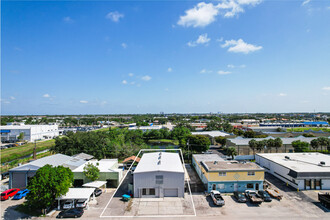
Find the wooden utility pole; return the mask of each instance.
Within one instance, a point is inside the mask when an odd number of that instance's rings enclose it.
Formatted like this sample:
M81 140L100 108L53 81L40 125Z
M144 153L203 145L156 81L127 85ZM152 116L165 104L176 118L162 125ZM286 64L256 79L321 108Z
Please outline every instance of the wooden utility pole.
M35 141L35 146L33 152L33 159L36 160L36 139Z

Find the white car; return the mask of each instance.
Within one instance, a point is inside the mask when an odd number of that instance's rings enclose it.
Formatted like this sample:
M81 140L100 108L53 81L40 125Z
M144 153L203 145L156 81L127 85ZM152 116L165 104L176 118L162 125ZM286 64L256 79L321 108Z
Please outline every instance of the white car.
M74 208L73 201L66 201L63 206L63 209L70 209Z
M224 201L223 197L222 197L220 192L216 190L212 190L210 193L210 195L215 205L221 206L225 205L225 201Z
M78 200L77 200L76 204L76 208L85 208L86 207L88 202L87 201L87 200L80 199Z

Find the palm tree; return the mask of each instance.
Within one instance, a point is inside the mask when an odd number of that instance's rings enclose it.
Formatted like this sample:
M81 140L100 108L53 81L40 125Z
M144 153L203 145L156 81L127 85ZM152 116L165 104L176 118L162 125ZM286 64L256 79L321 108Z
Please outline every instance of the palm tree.
M235 148L234 147L230 147L228 148L227 148L226 152L228 156L231 156L233 160L235 158L233 157L237 155L237 152Z
M321 151L323 151L323 146L328 146L329 144L329 139L325 137L319 137L318 140L321 147Z
M253 151L253 155L255 155L255 150L257 146L257 141L254 139L253 139L249 141L249 146Z
M313 139L310 144L311 144L312 148L316 150L317 152L317 150L320 145L320 143L318 139Z
M274 147L275 147L275 143L274 139L267 139L269 140L265 140L267 148L269 148L270 149L270 153L271 153L271 148Z
M274 141L274 146L276 149L276 154L278 152L278 148L282 147L283 145L283 143L281 139L280 138L276 138Z
M257 141L257 143L256 147L259 152L261 152L261 151L266 145L266 140L261 140L263 141Z

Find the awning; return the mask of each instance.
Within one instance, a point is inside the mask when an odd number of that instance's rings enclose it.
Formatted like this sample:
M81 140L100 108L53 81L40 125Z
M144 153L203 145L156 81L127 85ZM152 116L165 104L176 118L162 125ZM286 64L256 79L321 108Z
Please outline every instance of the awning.
M95 189L93 188L69 188L69 191L65 194L67 195L63 195L60 197L56 198L56 200L69 200L80 199L84 199L88 200L93 193Z
M81 186L85 187L94 188L99 188L107 183L106 181L96 181L92 182L86 183Z

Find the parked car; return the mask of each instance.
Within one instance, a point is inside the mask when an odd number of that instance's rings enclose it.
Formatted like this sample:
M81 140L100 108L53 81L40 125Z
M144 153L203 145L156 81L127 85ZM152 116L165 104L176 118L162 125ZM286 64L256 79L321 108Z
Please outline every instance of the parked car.
M21 199L27 195L30 191L27 189L23 190L22 190L17 193L13 198L14 200L18 200Z
M225 205L225 202L219 191L213 190L210 193L210 195L215 205L221 206Z
M260 204L264 201L263 200L260 196L260 195L257 194L256 191L252 190L245 190L245 194L248 199L249 199L251 203Z
M84 211L83 209L68 209L70 210L66 210L61 212L57 215L57 218L68 218L72 217L70 218L75 217L73 218L81 217L83 215Z
M9 199L11 197L15 196L17 193L18 192L21 190L15 188L13 189L9 189L1 193L1 201Z
M318 193L318 199L322 205L326 207L326 208L330 208L330 194L328 193Z
M259 189L258 193L261 198L266 202L271 202L272 200L270 196L266 191L260 190Z
M236 192L238 191L234 192L234 196L238 202L245 203L247 201L244 193L242 192Z
M102 190L98 188L94 190L94 195L96 196L100 196L102 194Z
M86 201L88 200L80 199L78 200L77 200L76 204L76 208L85 208L86 207L88 202Z
M64 209L70 209L74 208L73 201L69 200L68 200L64 203L63 208Z

